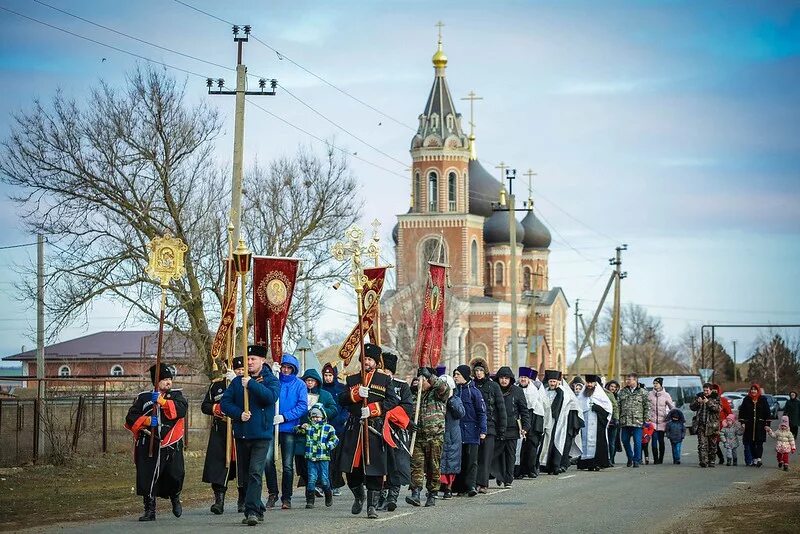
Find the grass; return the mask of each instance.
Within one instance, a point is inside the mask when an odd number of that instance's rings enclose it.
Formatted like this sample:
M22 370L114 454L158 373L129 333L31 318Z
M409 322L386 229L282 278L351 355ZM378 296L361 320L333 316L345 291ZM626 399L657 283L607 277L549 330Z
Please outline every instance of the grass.
M142 509L142 497L135 495L135 468L130 452L125 454L96 455L89 457L77 457L65 466L42 465L26 467L0 469L0 531L5 531L69 521L84 521L114 517L132 513L140 513ZM182 495L183 506L199 505L205 502L210 505L212 501L210 486L201 482L204 455L197 451L186 451L185 456L186 475ZM159 499L159 513L169 513L169 501Z

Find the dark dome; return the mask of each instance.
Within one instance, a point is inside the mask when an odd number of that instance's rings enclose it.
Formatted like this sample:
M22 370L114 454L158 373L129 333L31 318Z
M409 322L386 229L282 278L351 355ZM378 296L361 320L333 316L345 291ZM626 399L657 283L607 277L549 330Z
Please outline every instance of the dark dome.
M509 212L505 211L496 211L485 221L483 230L484 242L487 244L509 244L510 240L509 221L508 222ZM515 217L516 227L516 239L518 243L524 242L525 232L521 223Z
M478 160L470 160L468 164L469 182L469 213L486 217L491 217L493 213L491 203L499 201L499 192L501 188L501 183L495 178L482 166Z
M395 245L399 244L398 243L399 237L399 220L394 226L392 232L392 238Z
M523 219L521 223L524 229L524 238L522 241L525 249L530 248L545 249L549 248L552 239L550 231L547 228L535 215L532 209Z

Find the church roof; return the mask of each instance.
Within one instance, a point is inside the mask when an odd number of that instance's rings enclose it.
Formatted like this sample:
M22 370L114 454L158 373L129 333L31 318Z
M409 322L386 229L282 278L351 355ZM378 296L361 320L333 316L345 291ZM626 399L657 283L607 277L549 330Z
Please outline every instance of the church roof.
M469 184L469 213L489 218L492 214L492 202L497 202L499 199L499 192L502 186L500 182L485 169L477 159L471 159L468 164Z
M549 230L534 213L534 211L530 209L521 222L525 232L524 238L522 241L525 249L531 248L542 249L546 249L550 246L552 238Z
M510 244L511 240L510 234L509 215L509 211L496 211L485 221L483 231L484 242L487 244ZM521 223L514 217L516 225L516 239L517 243L522 243L524 239L524 229Z

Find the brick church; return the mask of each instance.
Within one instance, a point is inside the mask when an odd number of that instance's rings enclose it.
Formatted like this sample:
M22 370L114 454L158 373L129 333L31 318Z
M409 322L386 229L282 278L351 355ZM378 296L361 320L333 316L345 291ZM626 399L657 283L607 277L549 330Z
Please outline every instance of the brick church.
M503 184L485 169L477 157L474 129L466 136L446 79L447 58L443 51L440 37L437 51L432 58L435 75L423 112L418 116L418 130L411 140L412 176L411 206L408 213L400 215L393 231L396 257L396 290L387 292L381 302L383 340L407 357L412 353L416 337L416 327L427 275L427 260L449 264L449 293L446 300L445 333L442 360L449 370L476 357L485 358L493 371L511 362L511 291L510 278L511 244L508 212L493 211L493 203L499 202ZM552 234L535 215L530 198L529 209L521 221L516 221L518 296L517 317L519 362L539 369L552 368L565 369L567 309L569 305L561 288L549 286L549 249Z

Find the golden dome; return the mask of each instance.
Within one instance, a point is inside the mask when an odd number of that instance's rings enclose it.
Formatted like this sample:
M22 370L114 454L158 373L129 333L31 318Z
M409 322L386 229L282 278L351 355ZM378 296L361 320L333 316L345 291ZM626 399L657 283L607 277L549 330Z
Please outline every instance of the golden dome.
M436 68L446 68L448 59L442 49L442 45L441 40L438 45L438 49L432 58L433 66Z

